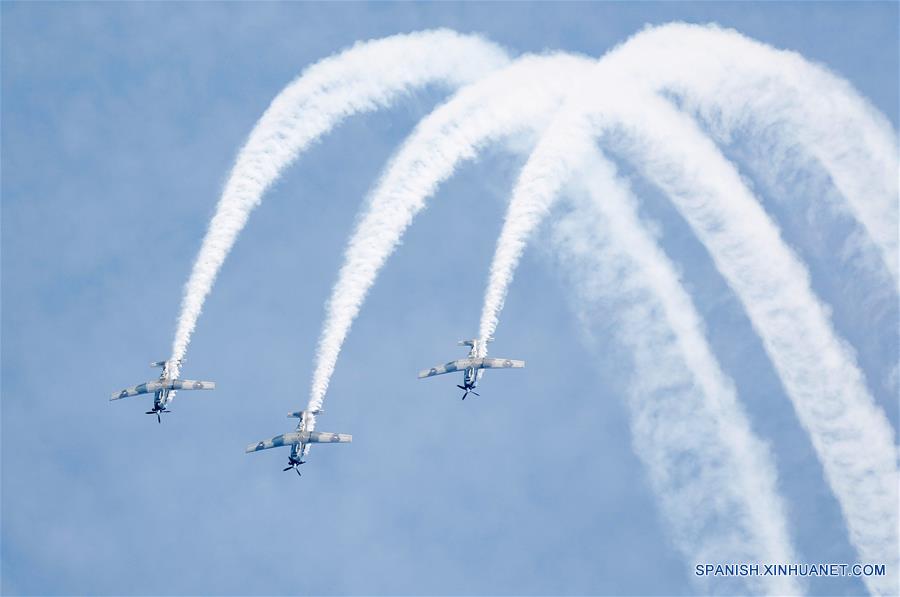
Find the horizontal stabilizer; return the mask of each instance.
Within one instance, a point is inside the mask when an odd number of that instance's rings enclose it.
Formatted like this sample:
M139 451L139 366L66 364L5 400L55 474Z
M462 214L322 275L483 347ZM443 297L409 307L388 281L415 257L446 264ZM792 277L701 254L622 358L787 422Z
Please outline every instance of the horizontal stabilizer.
M176 363L180 366L183 364L185 359L178 359L180 360L167 361L165 360L157 361L150 363L150 367L153 368L163 367L167 366L171 362Z
M489 368L524 368L525 362L521 360L517 360L498 358L467 358L453 361L428 369L420 371L418 375L420 379L467 369L468 368L482 369Z
M466 340L461 340L458 342L458 346L467 346L471 347L475 345L475 343L481 341L478 339L470 339ZM495 338L491 337L485 340L485 343L493 342Z
M277 436L271 439L248 445L246 449L247 453L269 449L277 447L290 446L297 443L352 443L352 435L324 432L315 432L296 431Z
M316 410L310 411L305 410L288 413L288 418L302 418L305 414L318 415L324 413L324 409L320 409Z
M110 400L115 400L138 395L152 393L162 389L175 390L210 390L215 389L215 382L207 381L183 380L159 381L160 380L143 383L120 391L112 394Z

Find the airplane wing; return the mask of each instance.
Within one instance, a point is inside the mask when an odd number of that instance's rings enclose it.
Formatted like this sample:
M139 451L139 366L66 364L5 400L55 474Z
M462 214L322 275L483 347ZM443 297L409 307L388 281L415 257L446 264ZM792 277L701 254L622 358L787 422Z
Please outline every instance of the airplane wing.
M211 390L215 389L215 382L207 381L185 380L178 379L168 383L167 385L168 389L183 390Z
M215 389L215 383L208 381L182 380L179 379L166 382L160 381L156 381L148 382L131 387L112 394L110 400L116 400L128 397L155 392L162 389L177 390L210 390Z
M420 379L463 370L472 366L476 366L480 359L459 359L429 369L423 370L418 373L418 378Z
M326 432L318 432L314 431L309 433L309 436L306 442L313 443L352 443L352 435Z
M164 383L156 381L158 382L148 382L131 387L112 394L110 400L115 400L138 395L156 392L158 390L164 387Z
M352 442L352 435L324 432L306 432L297 431L286 433L258 443L248 445L246 449L247 453L285 446L289 446L295 443L348 443Z
M482 363L479 368L524 368L525 364L524 360L517 360L497 358L484 358Z
M246 449L247 453L269 449L277 447L288 446L301 441L301 432L297 431L276 436L271 439L248 445Z
M491 368L524 368L525 362L521 360L517 360L497 358L478 358L472 359L468 358L449 362L443 365L437 366L433 368L420 371L418 375L419 379L463 370L470 367L478 369Z

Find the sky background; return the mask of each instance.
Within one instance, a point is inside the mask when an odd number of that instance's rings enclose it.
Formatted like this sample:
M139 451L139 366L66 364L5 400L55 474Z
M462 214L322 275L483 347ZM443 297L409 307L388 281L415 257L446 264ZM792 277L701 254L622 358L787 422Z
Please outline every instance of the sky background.
M305 406L319 326L360 202L399 143L445 94L425 89L387 111L351 118L290 167L256 210L223 269L198 324L183 374L217 381L217 391L179 394L162 426L144 415L148 398L108 403L110 392L156 377L147 362L168 357L183 285L235 155L271 99L306 66L359 40L441 26L485 35L516 53L564 50L599 56L649 23L715 22L825 65L848 80L898 127L898 3L469 3L465 4L3 3L2 35L2 593L7 594L690 594L692 567L673 546L642 466L632 448L624 397L631 363L598 314L594 341L586 344L563 280L546 251L529 249L516 276L491 354L528 360L528 369L485 375L480 398L459 402L455 377L417 381L417 370L464 354L454 343L476 333L488 267L508 195L523 160L495 148L444 184L383 271L344 347L318 428L355 435L352 445L314 447L302 479L283 473L284 450L244 455L246 444L293 429L285 413ZM772 446L797 550L806 562L856 562L841 516L809 443L745 314L686 225L656 192L638 183L644 216L660 224L665 252L681 267L724 371L734 379L755 431ZM897 429L897 296L874 276L860 276L841 258L846 222L773 200L760 192L787 239L809 265L815 291L832 307L835 329L855 347L870 389ZM854 594L865 590L858 578L811 582L813 594Z

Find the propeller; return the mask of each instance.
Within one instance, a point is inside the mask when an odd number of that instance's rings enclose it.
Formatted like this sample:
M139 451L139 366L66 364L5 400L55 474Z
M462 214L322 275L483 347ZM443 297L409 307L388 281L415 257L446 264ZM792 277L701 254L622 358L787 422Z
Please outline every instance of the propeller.
M461 400L465 400L469 393L472 393L473 395L480 396L480 394L479 394L472 389L464 386L458 385L457 386L459 389L463 389L465 392Z
M172 412L164 408L161 409L155 408L153 410L145 412L145 414L151 415L156 414L158 421L158 423L161 423L161 420L160 413L167 413Z
M293 458L293 456L289 456L289 461L287 467L283 469L283 472L286 472L292 469L299 475L297 476L302 476L299 470L299 465L306 463L304 461Z
M283 469L283 472L286 472L292 469L296 471L298 475L298 476L302 476L296 464L293 464Z

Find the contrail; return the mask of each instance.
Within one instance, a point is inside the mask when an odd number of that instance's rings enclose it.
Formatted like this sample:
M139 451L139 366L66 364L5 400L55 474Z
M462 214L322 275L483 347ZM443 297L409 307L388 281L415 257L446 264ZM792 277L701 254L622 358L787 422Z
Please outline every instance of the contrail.
M347 246L345 259L327 305L327 312L319 342L308 410L318 410L321 406L343 342L379 270L396 246L406 228L439 184L451 175L460 162L474 158L482 147L489 143L518 133L534 131L547 122L577 79L586 75L594 62L586 58L560 54L522 57L506 68L465 87L421 122L389 164L369 198L367 208Z
M649 29L634 36L618 49L619 59L630 63L631 75L644 81L650 88L675 95L686 109L699 114L718 138L726 141L736 134L752 134L754 143L764 143L762 168L778 178L802 163L803 158L813 157L825 169L846 202L831 207L847 212L861 224L896 282L898 274L898 155L897 136L888 120L849 84L823 66L815 65L796 52L778 50L730 30L716 27L677 23Z
M783 504L777 490L776 472L770 450L754 433L737 397L732 380L723 374L704 334L701 320L674 267L638 218L636 200L626 186L617 180L614 166L593 148L580 154L583 160L572 180L579 187L570 194L574 209L554 222L551 239L561 270L567 273L583 328L589 330L596 321L597 304L603 304L604 315L612 313L620 341L632 350L634 365L628 403L631 414L634 449L644 462L677 546L690 562L796 562ZM792 577L748 578L755 591L792 596L804 592Z
M870 590L889 594L897 591L897 468L893 429L869 393L852 351L835 336L827 310L811 292L808 272L782 240L778 230L743 183L739 174L692 120L628 77L634 66L630 60L615 58L615 53L600 61L593 75L545 133L518 182L516 191L532 195L519 200L545 206L552 203L560 182L569 176L577 157L597 136L621 152L652 182L666 192L710 254L716 266L744 306L823 465L825 477L840 504L849 529L850 539L864 562L887 562L891 577L866 578ZM492 333L523 239L534 225L514 221L505 222L486 297L481 330L482 336Z
M260 203L263 194L282 172L301 152L345 118L353 114L385 107L416 88L435 83L454 88L477 79L507 63L508 59L504 51L496 45L478 36L464 35L448 30L433 30L400 35L362 43L310 66L277 96L257 123L239 154L226 184L185 288L172 349L172 361L183 359L204 302L225 259L253 209Z

